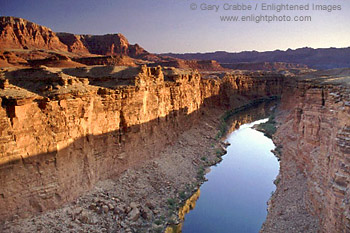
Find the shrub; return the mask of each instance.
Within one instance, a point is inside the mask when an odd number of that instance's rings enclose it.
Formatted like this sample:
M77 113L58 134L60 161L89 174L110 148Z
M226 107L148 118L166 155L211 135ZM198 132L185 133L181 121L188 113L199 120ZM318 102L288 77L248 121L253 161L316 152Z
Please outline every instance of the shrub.
M269 118L269 120L267 122L259 124L256 128L259 131L263 132L266 137L272 138L272 136L276 131L276 125L275 116L273 115L272 114Z
M187 199L186 198L186 193L183 191L179 193L179 197L183 200Z
M161 225L162 223L163 222L159 219L158 219L153 222L157 225Z
M175 199L171 198L170 197L167 201L167 202L169 206L169 207L174 208L176 206L176 202Z
M197 177L200 179L202 179L203 178L205 174L205 170L204 167L201 166L198 171L197 173Z
M275 179L274 182L275 185L278 185L280 181L280 178L279 177Z

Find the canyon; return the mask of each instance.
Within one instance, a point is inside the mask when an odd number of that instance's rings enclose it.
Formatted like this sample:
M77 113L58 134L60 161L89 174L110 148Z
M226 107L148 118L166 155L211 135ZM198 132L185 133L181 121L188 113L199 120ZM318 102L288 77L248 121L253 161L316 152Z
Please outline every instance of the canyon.
M2 220L11 220L30 216L53 209L73 200L95 186L97 182L113 177L117 177L129 168L136 167L157 156L183 133L204 115L223 109L239 108L255 101L280 95L283 81L282 75L269 72L243 73L215 73L202 77L198 72L156 67L104 67L98 66L86 68L37 68L21 69L11 68L3 69L1 73L2 79L1 138L2 142L1 153L1 204L2 208L0 215Z
M270 201L269 214L261 232L293 232L297 230L309 232L316 226L321 232L347 232L349 228L348 213L349 208L348 195L349 174L347 157L349 144L348 134L349 94L348 84L350 71L347 69L312 73L297 77L289 77L269 72L250 73L238 72L230 74L217 72L205 74L168 68L142 66L133 68L112 67L70 68L3 69L1 73L2 78L1 171L1 219L13 221L17 218L27 217L53 209L73 200L92 188L100 181L119 176L125 171L158 157L163 150L174 143L186 130L214 112L222 114L228 109L237 109L266 98L283 95L278 114L279 125L273 138L277 146L276 152L282 161L277 190ZM284 196L298 197L289 203L289 208L285 209L286 204ZM295 195L296 187L300 188L300 196ZM293 188L289 187L293 180L296 184ZM299 215L299 221L292 218Z
M5 232L88 232L163 232L169 223L178 223L181 218L175 214L197 190L204 181L205 168L219 162L227 145L220 140L227 132L252 119L249 115L238 116L240 112L268 100L282 98L276 112L277 130L272 138L276 145L275 154L280 160L280 173L275 182L277 189L269 201L268 216L260 232L350 232L350 172L349 168L350 138L349 118L350 110L350 72L348 68L318 71L307 68L326 67L327 60L311 63L290 64L291 60L277 62L264 58L271 53L260 54L258 60L237 60L240 64L233 64L230 57L227 61L218 59L186 60L151 54L138 45L131 45L121 33L99 36L56 33L50 29L15 17L0 17L0 207L0 231ZM284 52L293 57L293 51L303 57L307 53L314 57L316 51L308 49ZM339 57L330 67L342 67L348 64ZM345 48L336 51L346 54Z

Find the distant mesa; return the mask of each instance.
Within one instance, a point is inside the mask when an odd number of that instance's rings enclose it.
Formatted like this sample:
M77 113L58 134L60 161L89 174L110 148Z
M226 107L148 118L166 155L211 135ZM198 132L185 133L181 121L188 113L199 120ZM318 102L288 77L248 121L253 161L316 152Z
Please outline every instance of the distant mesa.
M228 69L239 70L256 70L275 71L283 70L298 69L308 69L307 65L291 63L281 62L244 62L242 63L222 63L221 66Z
M267 68L267 63L271 64L274 67L279 66L283 63L288 66L295 66L295 64L302 64L314 69L322 69L345 68L350 67L350 47L346 48L329 48L315 49L306 47L294 50L290 49L286 51L277 50L264 52L249 51L234 53L226 52L222 51L206 53L194 53L176 54L172 53L162 54L164 56L168 56L180 59L193 60L191 59L204 60L215 60L223 66L227 68L238 68L240 69L245 66L252 70L256 66L264 66L263 69Z
M137 44L133 45L129 44L129 43L125 36L119 33L118 34L96 35L76 35L68 33L56 33L57 36L61 42L65 44L68 48L68 52L85 55L84 54L112 55L124 55L129 56L133 58L142 58L146 57L151 54L145 50Z

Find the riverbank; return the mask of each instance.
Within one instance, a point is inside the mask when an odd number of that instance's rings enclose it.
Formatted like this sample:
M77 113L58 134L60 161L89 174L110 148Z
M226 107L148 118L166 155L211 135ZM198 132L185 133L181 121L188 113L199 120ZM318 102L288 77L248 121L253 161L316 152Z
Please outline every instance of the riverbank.
M272 139L276 146L276 149L272 151L280 162L280 171L274 182L276 186L276 190L272 195L268 203L268 215L259 233L277 233L284 232L288 233L301 232L315 233L319 232L319 223L316 217L311 214L308 208L309 205L307 195L307 191L308 189L305 175L297 167L294 161L289 161L290 158L284 156L281 150L283 149L283 145L276 136L276 131L281 125L282 119L286 117L286 114L280 111L275 117L275 115L265 124L256 127Z
M312 216L307 209L307 185L305 182L305 178L303 174L299 172L296 166L291 165L288 169L288 174L285 173L285 178L281 180L281 171L275 181L277 188L268 203L268 213L267 218L262 227L259 233L277 233L284 232L289 233L300 232L315 233L319 232L319 224L315 216Z

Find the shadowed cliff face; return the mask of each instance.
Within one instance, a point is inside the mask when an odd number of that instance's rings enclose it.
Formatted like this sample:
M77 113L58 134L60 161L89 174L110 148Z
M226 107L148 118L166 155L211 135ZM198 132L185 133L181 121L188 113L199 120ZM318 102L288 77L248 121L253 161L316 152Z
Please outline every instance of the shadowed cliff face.
M96 182L119 174L126 169L156 156L167 144L171 144L180 133L200 119L201 115L213 108L232 108L239 107L250 101L280 94L284 77L272 73L238 74L223 74L213 78L203 78L197 72L188 72L171 69L153 68L125 68L107 67L96 71L92 68L55 70L43 69L11 70L3 74L1 95L2 99L2 106L0 110L1 128L0 167L0 205L4 207L0 211L0 219L5 220L16 214L24 216L54 208L76 197L93 186Z
M282 111L279 117L281 123L274 138L274 140L281 151L281 180L277 187L277 197L272 199L272 209L267 222L267 227L264 232L276 232L282 229L283 223L288 227L288 219L296 222L292 215L300 214L302 208L296 204L294 211L288 207L279 208L278 196L288 195L288 184L300 179L299 184L303 188L300 200L306 208L319 222L321 232L350 232L349 222L350 172L349 167L350 139L349 120L350 110L349 76L346 70L337 71L316 73L313 78L307 78L287 85L282 97ZM304 223L295 228L304 231L310 231L308 224ZM294 191L294 196L300 195Z

